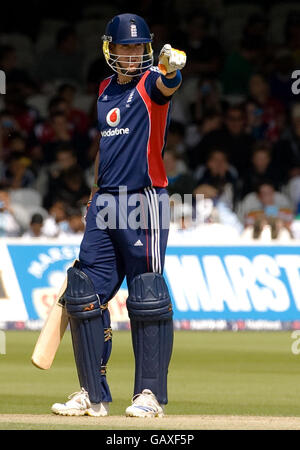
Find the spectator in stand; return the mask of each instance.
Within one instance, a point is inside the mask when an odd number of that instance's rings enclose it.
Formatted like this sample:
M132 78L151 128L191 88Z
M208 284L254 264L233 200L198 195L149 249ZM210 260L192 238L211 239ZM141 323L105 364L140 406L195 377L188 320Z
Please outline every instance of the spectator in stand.
M202 119L195 122L191 124L186 127L185 140L186 146L187 148L186 155L190 169L194 170L197 165L204 159L201 153L202 149L201 144L201 140L205 138L206 135L214 131L221 129L223 124L223 117L221 113L217 110L208 110Z
M67 107L67 101L60 95L54 95L50 100L48 105L48 109L49 117L50 117L56 113L62 113L66 115Z
M88 134L87 123L87 116L82 112L76 109L72 109L67 101L62 96L55 96L50 100L48 108L49 112L49 117L44 122L37 124L34 130L33 143L34 151L40 153L39 158L46 161L47 163L51 163L56 150L61 144L67 143L76 150L77 158L82 166L86 167L89 161L87 150L91 143L91 139Z
M21 232L21 227L16 218L13 210L11 205L11 201L9 192L6 188L0 187L0 237L16 237L20 236Z
M60 115L64 114L63 104L66 102L61 98L56 96L51 98L48 105L48 116L45 120L41 121L35 126L32 134L29 140L30 144L30 153L37 172L39 172L44 165L53 161L53 149L51 148L54 141L54 152L56 147L56 141L62 138L63 142L69 141L73 135L73 125L68 122L66 131L60 136L56 136L55 129L55 121L56 114ZM44 147L46 148L46 152L49 151L50 155L45 155Z
M14 132L9 135L8 140L8 141L9 154L16 153L27 155L27 141L23 134L20 132Z
M290 116L290 126L286 130L279 141L274 145L274 162L284 175L285 177L285 182L288 182L292 177L300 175L300 103L296 103L291 107Z
M16 132L20 133L21 131L19 125L12 115L8 111L4 110L0 112L0 163L6 160L10 153L10 137Z
M24 134L27 138L32 132L39 118L39 114L37 110L27 105L24 97L22 96L20 91L16 89L8 92L4 97L5 105L5 109L8 114L17 122L19 128Z
M227 153L229 162L236 168L241 176L249 166L251 152L254 141L253 137L249 136L246 132L246 117L244 108L240 105L232 105L227 108L225 115L223 128L214 130L208 133L204 136L196 150L197 157L193 161L198 165L205 163L208 154L211 149L217 147L223 148Z
M13 154L17 155L18 154L25 156L27 155L27 141L20 132L14 131L8 135L7 140L7 145L1 155L1 122L0 125L0 183L4 182L6 177L5 172L7 168L7 164L10 157Z
M283 104L275 98L271 96L269 83L264 75L260 73L257 73L252 75L249 81L249 100L253 102L261 109L262 123L265 125L263 138L275 143L280 137L282 130L282 123L284 123L285 110Z
M21 153L12 153L8 159L4 172L4 176L5 182L12 189L28 188L33 187L35 181L35 177L33 173L30 169L31 161L26 156Z
M293 204L295 212L297 216L297 220L299 220L300 218L300 175L291 178L286 186L286 192Z
M60 200L55 199L51 205L48 210L48 216L45 220L43 226L43 234L48 237L54 238L59 236L61 233L65 233L69 226L67 219L67 213L66 215L67 206L64 202Z
M258 39L252 39L242 38L239 49L233 51L227 55L221 74L221 80L224 95L229 96L236 96L243 97L239 100L243 100L247 97L249 90L249 81L251 76L257 69L259 65L261 49L260 42Z
M67 235L72 236L79 236L79 237L83 235L85 228L85 224L84 222L81 208L77 207L69 207L67 211L68 223L69 227L67 231L66 232Z
M282 175L280 170L274 164L272 157L272 147L269 141L257 141L254 146L251 159L251 163L248 169L240 180L240 197L243 198L251 192L253 192L258 184L266 179L271 180L276 190L279 190L282 186Z
M269 24L268 20L265 15L255 13L250 15L247 21L243 30L243 37L250 40L255 39L261 42L261 47L265 47L267 44L267 37Z
M291 202L287 196L281 193L276 191L274 185L268 180L264 180L257 185L256 190L245 197L241 204L240 214L245 225L253 225L256 219L263 217L269 218L276 218L281 219L284 223L289 224L292 222L294 214Z
M37 142L43 145L49 143L55 139L55 132L53 128L52 119L56 114L61 114L65 115L66 107L66 103L64 99L58 96L53 96L49 102L48 107L48 117L46 120L42 121L35 126L34 131L34 135L33 139ZM72 124L68 122L68 132L69 136L73 135L73 130L74 128Z
M72 131L70 130L69 123L63 112L57 112L52 115L50 120L50 124L53 134L51 139L43 145L42 149L44 162L48 163L48 164L53 162L55 158L56 150L63 145L73 147L73 140Z
M2 45L0 48L0 69L4 71L6 76L6 84L7 90L12 92L17 91L22 95L28 94L28 88L34 86L34 83L31 77L27 71L18 67L18 64L16 50L13 46L9 45Z
M38 238L45 237L45 233L44 235L43 230L44 219L42 215L38 213L32 215L30 223L29 230L25 232L22 236L24 238Z
M191 114L196 122L200 121L205 117L207 112L212 111L217 111L221 113L222 109L221 100L221 92L219 83L215 80L207 78L208 79L204 78L199 81L196 92L194 90L193 95L194 102L190 104L191 110Z
M189 63L184 70L185 76L196 76L203 75L211 78L215 78L218 76L223 60L223 50L219 42L215 37L211 36L209 31L211 22L211 17L204 11L192 11L187 18L187 30L181 41L183 43L184 49L189 56Z
M68 170L70 168L77 166L78 162L74 149L67 144L63 144L57 148L54 161L48 165L44 165L39 171L35 185L35 187L40 193L44 198L48 192L51 192L56 189L55 184L56 186L57 181L64 171Z
M258 106L256 102L249 100L245 102L246 122L246 127L245 129L246 133L256 140L263 140L267 126L267 124L263 122L263 110Z
M178 194L183 197L185 193L190 195L195 187L195 183L184 162L178 155L175 149L169 149L171 148L165 150L164 155L164 164L168 181L168 186L167 188L169 195Z
M197 230L202 236L202 231L205 231L202 226L204 222L211 225L214 224L219 224L219 227L214 226L210 237L220 238L225 239L235 238L243 231L243 226L235 213L228 204L227 200L224 196L224 190L211 184L201 184L196 187L193 193L196 200L196 205L197 217L201 219Z
M231 96L241 96L240 101L246 98L249 92L249 81L252 74L261 66L265 67L271 59L267 41L268 22L265 16L258 14L253 14L248 19L243 30L242 36L239 48L228 54L221 75L221 79L223 86L223 94Z
M86 113L74 107L74 101L76 93L76 88L74 85L66 83L61 85L58 90L58 97L64 100L64 104L62 105L63 111L66 115L66 116L69 121L74 127L75 132L79 134L86 134L88 131L89 123L89 119Z
M167 139L166 148L170 148L175 150L176 153L181 155L184 154L185 150L185 143L184 139L185 133L185 127L180 123L175 121L171 121L169 127L168 135Z
M54 199L58 199L71 206L81 206L86 204L89 198L90 190L86 184L84 176L84 172L80 166L73 166L61 172L61 173L51 191L47 193L44 199L44 205L46 208L53 203Z
M83 80L82 71L82 63L83 57L81 53L78 49L78 38L75 29L71 26L66 26L59 30L56 36L56 43L55 48L46 51L37 61L36 76L37 79L42 85L48 82L53 82L57 80L66 80L80 84Z
M235 168L229 164L226 152L221 149L223 148L215 148L210 151L205 164L200 166L195 170L194 177L196 181L196 185L208 185L213 186L217 189L219 193L222 192L222 199L227 203L230 208L233 208L235 201L236 187L238 176L238 174Z

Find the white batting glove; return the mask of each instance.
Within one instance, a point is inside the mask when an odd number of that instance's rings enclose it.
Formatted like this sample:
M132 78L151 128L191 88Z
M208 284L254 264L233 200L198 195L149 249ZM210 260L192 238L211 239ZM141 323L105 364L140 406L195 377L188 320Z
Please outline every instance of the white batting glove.
M170 44L165 44L161 50L159 57L158 67L160 71L163 75L176 71L177 69L181 70L185 66L186 62L186 53L180 50L172 48Z

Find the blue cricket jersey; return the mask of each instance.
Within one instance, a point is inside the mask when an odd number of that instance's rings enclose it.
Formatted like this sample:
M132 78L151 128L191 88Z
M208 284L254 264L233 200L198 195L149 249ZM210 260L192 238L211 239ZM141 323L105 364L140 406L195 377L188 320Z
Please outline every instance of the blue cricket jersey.
M166 187L168 183L163 163L163 151L166 143L167 131L169 123L170 97L166 97L156 88L156 81L160 74L157 67L153 67L139 77L133 77L132 81L124 85L117 84L117 73L100 82L97 106L98 112L98 123L100 134L100 157L98 175L98 185L102 190L114 192L118 191L119 186L126 186L128 191L134 191L148 186L161 187Z

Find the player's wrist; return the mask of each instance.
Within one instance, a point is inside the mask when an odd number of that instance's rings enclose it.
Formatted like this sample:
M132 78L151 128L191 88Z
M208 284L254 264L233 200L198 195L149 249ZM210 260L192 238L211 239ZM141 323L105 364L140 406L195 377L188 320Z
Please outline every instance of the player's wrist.
M165 75L161 74L161 78L163 85L167 88L172 89L176 87L180 84L182 80L182 76L180 71L178 68L176 71L169 73L170 74ZM171 75L173 75L171 77L166 75Z

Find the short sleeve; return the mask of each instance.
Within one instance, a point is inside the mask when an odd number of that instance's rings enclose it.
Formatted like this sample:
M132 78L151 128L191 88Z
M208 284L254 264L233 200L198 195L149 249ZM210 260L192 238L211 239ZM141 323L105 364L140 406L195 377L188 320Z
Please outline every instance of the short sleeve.
M156 67L151 67L150 72L145 81L145 88L150 98L156 103L160 105L163 105L167 103L171 100L172 96L167 97L163 95L156 85L156 82L160 75L159 69Z

